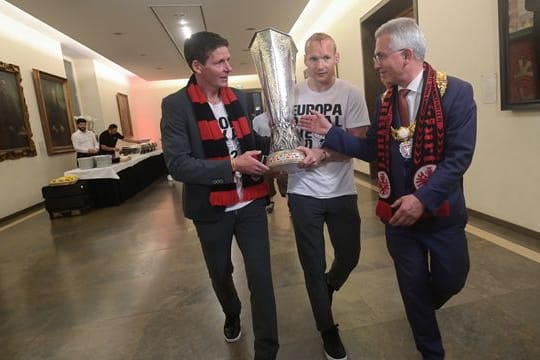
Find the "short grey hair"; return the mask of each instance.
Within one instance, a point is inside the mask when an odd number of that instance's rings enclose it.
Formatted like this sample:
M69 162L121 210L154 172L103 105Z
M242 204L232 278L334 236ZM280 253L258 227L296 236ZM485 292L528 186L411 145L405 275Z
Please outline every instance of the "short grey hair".
M425 56L426 48L426 43L424 35L414 20L410 18L401 18L393 19L385 23L378 28L375 33L375 38L378 38L384 35L390 35L390 48L395 51L406 48L410 48L413 49L414 55L419 59L423 61Z

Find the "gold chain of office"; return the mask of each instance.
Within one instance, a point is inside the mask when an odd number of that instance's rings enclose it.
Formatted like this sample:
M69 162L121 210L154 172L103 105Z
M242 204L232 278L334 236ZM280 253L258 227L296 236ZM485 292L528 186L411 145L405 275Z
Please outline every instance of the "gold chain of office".
M416 125L415 121L406 127L401 127L397 129L391 127L391 135L395 140L400 142L409 140L413 137ZM440 93L441 98L445 94L447 86L447 73L440 71L436 71L436 83Z

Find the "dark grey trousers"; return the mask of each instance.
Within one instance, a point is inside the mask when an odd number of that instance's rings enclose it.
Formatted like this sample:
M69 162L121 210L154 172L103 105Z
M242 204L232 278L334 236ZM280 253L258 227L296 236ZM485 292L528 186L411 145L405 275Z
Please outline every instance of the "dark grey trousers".
M332 264L328 273L328 280L331 287L336 290L342 286L358 262L360 251L360 220L356 195L343 196L329 199L320 199L294 194L288 194L288 202L293 222L298 253L304 272L305 281L318 331L324 331L334 325L327 282L325 277L326 267L326 261L324 231L324 224L326 223L334 251Z
M231 249L233 234L242 254L250 293L253 328L255 339L255 359L275 359L278 349L278 338L276 309L271 270L267 216L265 208L267 199L259 199L241 209L225 213L224 217L216 222L194 222L198 233L207 267L212 283L215 292L225 314L229 316L236 316L240 314L241 306L233 281L233 265L231 259Z

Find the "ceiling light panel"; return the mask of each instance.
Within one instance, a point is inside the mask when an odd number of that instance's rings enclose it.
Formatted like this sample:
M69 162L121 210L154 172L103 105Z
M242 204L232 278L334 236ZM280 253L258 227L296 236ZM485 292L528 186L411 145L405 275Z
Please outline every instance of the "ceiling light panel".
M206 26L202 6L194 5L158 5L154 6L150 6L150 8L182 58L184 58L183 49L185 40L189 38L194 33L201 31L206 31Z

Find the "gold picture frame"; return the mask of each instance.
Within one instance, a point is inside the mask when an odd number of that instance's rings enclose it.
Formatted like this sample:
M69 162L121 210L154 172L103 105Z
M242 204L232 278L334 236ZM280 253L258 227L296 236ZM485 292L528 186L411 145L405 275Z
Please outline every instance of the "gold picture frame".
M36 148L32 138L32 133L29 120L29 114L23 92L21 75L19 66L12 64L5 63L0 61L0 161L18 159L24 157L32 157L37 155Z
M134 136L133 129L132 125L130 112L128 99L128 95L121 93L117 93L116 98L118 107L119 115L122 131L124 136L129 138Z
M72 112L67 79L35 69L33 69L33 77L44 136L48 155L55 155L74 151L71 140L71 136L75 129Z

